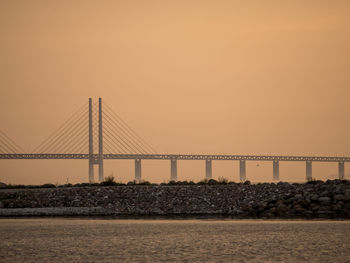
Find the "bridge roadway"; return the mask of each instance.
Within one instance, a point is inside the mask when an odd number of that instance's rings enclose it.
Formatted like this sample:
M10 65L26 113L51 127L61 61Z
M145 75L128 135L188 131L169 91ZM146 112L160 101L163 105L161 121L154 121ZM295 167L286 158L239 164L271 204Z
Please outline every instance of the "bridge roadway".
M318 162L350 162L350 157L321 156L283 156L253 155L205 155L183 154L103 154L103 159L136 159L159 160L227 160L250 161L295 161ZM51 154L0 154L0 159L89 159L89 154ZM94 154L94 158L98 158L99 154Z
M88 155L90 154L0 154L0 159L69 159L84 159L89 160L89 165L93 164L97 164L101 165L101 160L116 159L135 159L135 180L140 181L141 179L141 160L171 160L171 173L170 180L177 181L177 160L205 160L206 173L205 175L207 179L212 178L212 160L235 160L239 161L240 178L241 182L246 180L246 161L273 161L273 180L279 180L279 161L302 161L306 162L306 180L312 180L312 162L338 162L338 173L339 179L344 179L344 162L350 162L350 157L305 156L275 156L253 155L204 155L182 154L103 154L103 158L98 154ZM103 172L99 172L99 180L103 181ZM94 176L89 171L89 180L92 181Z

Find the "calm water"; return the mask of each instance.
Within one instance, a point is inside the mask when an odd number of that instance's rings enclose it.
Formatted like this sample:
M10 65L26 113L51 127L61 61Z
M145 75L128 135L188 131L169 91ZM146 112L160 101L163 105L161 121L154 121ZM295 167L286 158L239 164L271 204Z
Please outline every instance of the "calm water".
M273 221L247 220L243 221L179 220L116 220L64 219L0 219L0 262L163 262L167 261L174 262L275 262L279 261L288 262L350 262L350 221Z

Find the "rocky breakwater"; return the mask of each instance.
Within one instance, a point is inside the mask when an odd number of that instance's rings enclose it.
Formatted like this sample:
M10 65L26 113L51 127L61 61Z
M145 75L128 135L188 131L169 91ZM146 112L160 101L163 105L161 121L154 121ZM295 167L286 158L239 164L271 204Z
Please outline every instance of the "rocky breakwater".
M243 183L213 184L197 185L156 185L144 186L140 185L112 186L71 187L62 187L43 189L0 189L0 216L119 216L200 216L228 217L237 218L350 218L350 180L329 180L325 182L317 181L303 184L275 183L261 183L257 184Z

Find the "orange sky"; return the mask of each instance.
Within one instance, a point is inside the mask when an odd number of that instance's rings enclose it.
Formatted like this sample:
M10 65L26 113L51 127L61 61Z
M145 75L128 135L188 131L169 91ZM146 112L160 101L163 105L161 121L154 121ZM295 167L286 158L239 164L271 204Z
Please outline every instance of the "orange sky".
M346 0L286 1L150 1L11 1L0 1L0 111L1 129L29 152L62 123L90 97L101 97L160 153L238 154L329 155L350 156L350 73L350 2ZM87 181L87 161L0 161L0 180L9 183L55 183ZM169 161L143 161L143 179L159 182L169 179ZM178 176L180 180L198 180L204 177L204 161L183 161L178 164ZM117 180L127 181L133 179L133 161L106 161L105 171L107 175L113 172ZM254 181L272 180L272 164L251 162L247 166L247 178ZM281 180L298 181L305 179L305 163L281 163ZM238 162L213 162L213 178L224 176L231 180L238 180ZM314 164L314 177L323 179L337 174L337 164ZM350 174L350 165L346 164L346 174Z

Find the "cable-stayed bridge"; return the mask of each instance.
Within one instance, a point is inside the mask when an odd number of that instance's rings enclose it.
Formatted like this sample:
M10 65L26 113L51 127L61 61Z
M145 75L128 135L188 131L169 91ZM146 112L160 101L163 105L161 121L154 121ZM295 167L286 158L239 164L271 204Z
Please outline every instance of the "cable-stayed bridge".
M158 160L170 160L170 180L177 181L177 160L201 160L205 161L206 173L205 175L207 179L212 178L212 160L237 160L240 164L240 181L246 181L246 161L269 161L273 162L273 180L279 180L279 161L294 161L306 163L306 180L312 180L312 162L338 162L338 179L344 179L344 162L350 162L350 157L314 156L277 156L255 155L204 155L182 154L160 154L140 136L117 114L107 104L103 103L101 97L95 104L90 97L89 102L83 105L64 123L30 153L26 153L16 142L0 130L0 159L87 159L89 167L89 181L94 181L94 171L93 166L98 164L98 177L101 182L104 179L103 164L104 159L135 159L135 180L141 180L141 159Z

